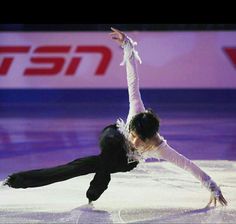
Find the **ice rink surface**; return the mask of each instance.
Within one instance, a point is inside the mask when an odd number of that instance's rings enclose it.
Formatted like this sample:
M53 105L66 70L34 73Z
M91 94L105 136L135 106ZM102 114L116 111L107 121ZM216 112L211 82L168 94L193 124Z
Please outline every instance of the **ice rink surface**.
M87 200L85 194L93 175L78 177L69 180L38 188L30 189L13 189L6 187L2 187L0 193L0 223L4 224L9 223L92 223L235 223L236 217L236 196L235 192L236 186L236 166L235 162L229 161L196 161L194 162L213 177L216 182L220 184L223 193L229 204L226 208L219 205L215 208L206 209L204 208L208 201L210 194L194 177L187 173L183 173L182 170L167 162L148 162L144 163L129 173L120 173L112 174L112 180L109 187L100 198L91 205L87 205Z
M78 177L62 182L55 183L44 187L23 189L13 189L6 187L0 187L0 224L12 223L16 224L41 223L75 223L87 224L94 223L198 223L236 223L236 217L236 110L234 105L194 105L163 105L153 106L161 117L161 133L172 147L193 161L212 177L220 187L228 203L228 207L204 208L209 201L210 193L189 173L165 161L149 161L141 164L135 169L128 173L120 173L112 174L112 179L107 189L98 200L89 205L85 195L94 174ZM98 142L98 135L104 126L113 122L120 116L125 119L126 109L114 104L104 110L104 105L95 105L95 109L84 110L67 106L64 110L49 110L36 112L29 108L23 112L1 110L0 115L0 181L13 172L54 166L66 163L77 158L99 153Z

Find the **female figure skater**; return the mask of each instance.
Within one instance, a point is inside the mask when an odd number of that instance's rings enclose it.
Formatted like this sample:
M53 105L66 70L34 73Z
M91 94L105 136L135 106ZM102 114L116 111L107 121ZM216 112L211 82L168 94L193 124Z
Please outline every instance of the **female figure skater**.
M167 144L166 140L158 134L159 128L159 118L150 110L145 110L139 90L139 84L136 69L135 59L141 61L136 50L134 49L135 43L127 36L122 32L116 29L112 28L111 37L120 44L124 51L124 57L122 65L126 65L129 99L130 108L126 123L119 118L115 124L107 126L102 132L100 138L101 155L78 159L62 166L37 170L22 172L10 175L4 184L16 188L37 187L53 183L89 173L96 173L92 181L86 195L90 202L97 200L106 189L110 181L110 174L117 172L126 172L131 170L136 167L140 159L151 156L160 158L169 161L182 168L192 173L211 193L211 197L207 207L214 201L214 206L218 200L222 205L227 205L227 201L224 198L220 189L212 179L204 172L192 162L177 152Z

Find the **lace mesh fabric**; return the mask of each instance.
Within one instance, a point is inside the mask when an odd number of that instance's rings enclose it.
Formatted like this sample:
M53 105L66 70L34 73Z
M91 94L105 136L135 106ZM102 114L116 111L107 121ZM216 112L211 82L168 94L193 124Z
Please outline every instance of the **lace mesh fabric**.
M132 148L129 142L129 134L127 124L126 125L124 121L122 121L124 120L120 118L118 119L117 120L116 125L118 129L119 132L124 135L124 136L126 140L126 147L127 145L126 149L127 151L128 163L130 163L135 161L139 161L141 159L141 155L137 152L139 151L132 151L131 148Z
M220 198L218 197L222 194L220 188L221 187L218 187L216 183L211 179L208 180L204 182L203 181L203 185L215 196L213 197Z
M138 43L134 41L129 37L127 35L122 45L120 46L124 49L126 49L124 48L129 49L124 51L124 55L123 60L120 64L122 66L124 66L127 60L129 60L133 55L134 57L141 65L142 61L138 53L135 49L134 46L138 45L136 44Z

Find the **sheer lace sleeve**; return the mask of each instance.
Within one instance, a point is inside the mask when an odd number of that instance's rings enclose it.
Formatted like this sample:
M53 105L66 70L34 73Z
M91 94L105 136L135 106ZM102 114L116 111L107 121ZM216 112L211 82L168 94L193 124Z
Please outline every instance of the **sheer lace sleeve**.
M139 89L139 80L137 72L136 62L135 59L138 60L140 64L142 63L137 51L133 47L138 44L135 42L130 38L126 36L126 38L123 44L122 43L122 47L124 51L124 56L121 65L126 65L127 81L128 86L129 102L129 113L126 122L128 124L132 117L136 114L145 111L144 105L142 101L141 96Z
M209 176L202 170L193 162L176 151L171 147L167 144L163 147L156 151L157 153L158 158L163 159L170 162L183 169L190 173L201 182L203 186L204 186L212 193L217 197L219 196L221 192L219 187L217 185L211 178L210 176Z

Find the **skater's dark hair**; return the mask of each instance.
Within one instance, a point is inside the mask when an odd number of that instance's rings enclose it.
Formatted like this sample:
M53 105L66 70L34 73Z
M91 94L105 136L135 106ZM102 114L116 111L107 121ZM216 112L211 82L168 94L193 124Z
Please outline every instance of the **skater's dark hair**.
M159 130L160 119L159 118L153 111L153 110L149 108L144 112L138 114L134 116L130 122L129 127L129 131L135 131L136 133L139 137L141 139L144 141L153 137Z

